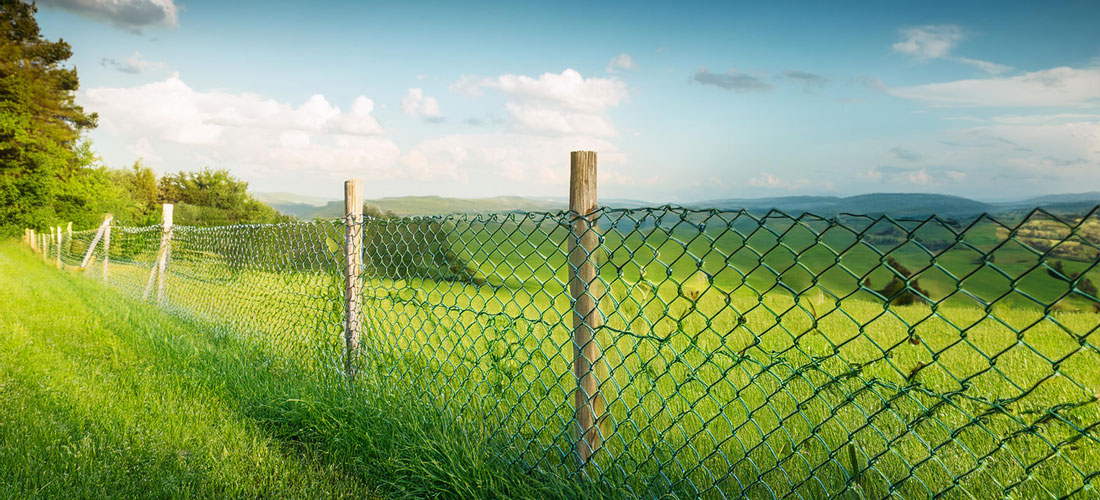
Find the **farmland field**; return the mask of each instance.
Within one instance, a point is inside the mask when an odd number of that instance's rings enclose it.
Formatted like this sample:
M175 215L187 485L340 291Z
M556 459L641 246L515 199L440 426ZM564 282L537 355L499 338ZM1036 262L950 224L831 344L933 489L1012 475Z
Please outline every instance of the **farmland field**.
M591 286L607 322L596 334L605 356L597 366L608 417L600 424L605 443L587 470L621 491L640 496L787 498L1093 498L1100 451L1095 434L1100 417L1096 297L1085 283L1099 279L1095 258L1068 259L1096 246L1095 235L1063 222L1042 220L1052 248L1075 247L1060 254L1035 247L995 221L957 222L759 217L733 212L631 210L604 213L598 284ZM569 477L576 471L572 423L573 351L565 242L570 232L558 213L378 221L363 227L382 247L369 246L364 277L362 383L386 387L438 410L461 428L482 430L507 463ZM342 222L220 228L175 228L164 307L211 325L219 335L247 338L273 359L288 359L309 372L333 375L341 370L343 349ZM133 295L143 295L160 236L158 228L116 232L107 282ZM443 280L428 263L458 260L468 268ZM103 280L100 262L84 272ZM81 235L65 257L81 254ZM428 271L401 273L413 264ZM896 279L906 291L888 290Z

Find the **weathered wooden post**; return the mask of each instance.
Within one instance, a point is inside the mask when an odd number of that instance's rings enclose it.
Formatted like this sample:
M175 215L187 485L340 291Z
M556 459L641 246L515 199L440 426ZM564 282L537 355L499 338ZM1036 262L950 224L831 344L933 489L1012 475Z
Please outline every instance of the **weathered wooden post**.
M61 226L56 226L56 261L55 263L57 268L62 268L61 252L62 250L62 230Z
M42 256L44 262L48 262L48 257L49 251L52 235L44 233L42 235Z
M29 233L29 244L32 250L33 251L37 251L37 244L36 235L34 229L28 229Z
M597 222L597 154L591 151L575 151L571 153L570 184L571 235L568 239L569 271L569 288L573 304L574 373L578 384L574 399L577 436L576 451L582 467L587 465L591 457L601 448L603 438L599 426L606 410L606 403L600 391L600 380L596 369L602 361L601 347L594 335L604 322L597 306L601 287L599 282L596 252L600 244Z
M103 224L104 228L104 255L102 275L104 281L108 281L109 271L108 269L109 265L109 259L110 237L111 226L113 219L113 214L106 214Z
M362 325L361 320L361 277L363 242L363 205L362 182L356 178L345 182L345 279L346 283L345 300L346 319L345 328L345 373L349 380L353 380L356 375Z
M167 281L167 264L170 257L171 247L171 237L173 222L173 204L163 204L162 209L162 228L161 257L158 266L158 291L157 298L158 302L164 304Z
M147 283L142 295L142 300L146 300L151 292L155 281L158 285L158 301L162 301L164 294L166 283L166 278L165 274L168 257L173 215L173 204L162 204L162 237L160 247L158 251L156 259L151 267Z

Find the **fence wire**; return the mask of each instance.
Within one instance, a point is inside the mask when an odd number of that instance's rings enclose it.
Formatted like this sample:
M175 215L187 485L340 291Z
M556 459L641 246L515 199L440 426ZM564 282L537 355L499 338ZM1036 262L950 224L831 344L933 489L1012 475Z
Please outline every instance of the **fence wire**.
M271 225L172 228L165 273L157 271L163 228L112 226L106 273L102 243L85 274L179 313L217 325L227 334L257 339L272 355L292 359L311 370L380 379L461 423L490 429L504 459L535 469L589 477L638 498L946 498L1098 498L1100 402L1100 293L1100 207L1071 218L1038 210L1001 219L985 216L963 221L940 218L908 219L843 214L835 217L665 207L598 210L597 249L585 255L598 272L582 289L598 307L593 342L599 357L584 360L591 372L575 373L574 310L569 254L576 214L561 212L343 219ZM599 393L583 395L593 404L596 429L577 429L574 406L579 377L595 375ZM360 298L345 310L348 239L361 242ZM62 238L61 262L78 267L97 232L84 230ZM601 439L586 467L577 461L577 435L594 430ZM355 346L346 336L348 318L358 319Z

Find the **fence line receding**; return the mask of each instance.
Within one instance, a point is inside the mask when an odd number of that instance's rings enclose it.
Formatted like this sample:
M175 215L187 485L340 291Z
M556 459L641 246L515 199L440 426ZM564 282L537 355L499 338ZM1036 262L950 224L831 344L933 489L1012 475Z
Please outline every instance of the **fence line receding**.
M535 469L601 482L641 498L1094 498L1100 466L1100 352L1097 348L1100 325L1100 207L1071 216L1039 210L1000 217L907 219L849 214L833 216L659 207L622 209L595 206L595 153L574 153L570 211L399 217L361 210L362 185L348 182L345 218L280 224L212 227L116 225L109 215L99 230L24 232L28 246L129 294L153 300L150 279L157 278L157 301L168 310L215 325L307 370L361 382L380 381L455 420L490 429L503 459Z

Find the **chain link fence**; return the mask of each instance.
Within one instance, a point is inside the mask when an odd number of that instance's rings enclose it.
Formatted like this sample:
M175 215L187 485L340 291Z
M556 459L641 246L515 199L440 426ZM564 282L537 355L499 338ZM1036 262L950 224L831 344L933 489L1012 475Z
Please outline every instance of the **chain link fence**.
M316 372L379 381L468 426L490 429L501 458L536 469L602 481L629 496L643 498L1046 499L1095 498L1100 464L1100 293L1100 207L1071 217L1040 210L1002 217L901 219L884 216L757 213L663 207L636 209L600 208L585 226L573 211L420 217L359 216L299 223L213 227L109 227L109 249L91 243L99 231L77 232L44 242L46 261L79 268L92 249L84 274L245 339ZM587 327L590 340L578 345L578 324ZM586 299L593 309L577 312Z

